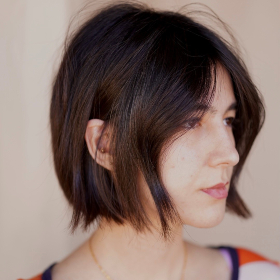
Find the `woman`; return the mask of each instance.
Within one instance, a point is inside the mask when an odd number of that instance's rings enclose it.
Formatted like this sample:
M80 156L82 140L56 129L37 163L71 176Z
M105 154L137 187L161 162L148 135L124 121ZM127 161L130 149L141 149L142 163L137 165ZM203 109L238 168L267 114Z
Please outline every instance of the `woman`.
M280 268L278 263L246 249L227 246L213 247L204 247L184 240L182 234L183 224L204 228L216 226L223 220L225 209L246 219L252 215L237 191L237 182L249 152L264 122L265 114L262 99L237 51L232 46L213 31L185 15L168 11L156 11L142 4L119 3L110 5L100 10L78 29L67 41L63 58L53 84L50 114L53 154L56 173L65 196L73 208L71 227L73 233L81 223L85 230L97 221L97 229L87 241L62 261L54 263L32 280L99 279L127 280L154 279L168 280L193 279L242 279L280 279Z

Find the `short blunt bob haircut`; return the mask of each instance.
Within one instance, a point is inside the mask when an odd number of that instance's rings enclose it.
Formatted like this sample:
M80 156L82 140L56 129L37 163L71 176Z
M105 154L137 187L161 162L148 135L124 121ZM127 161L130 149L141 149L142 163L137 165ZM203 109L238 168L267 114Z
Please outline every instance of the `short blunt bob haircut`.
M233 129L236 146L240 159L238 164L234 166L229 192L226 203L226 210L244 218L250 217L251 213L237 191L237 182L249 152L263 124L265 117L264 103L261 95L252 81L245 65L233 44L224 39L213 30L189 16L174 11L159 11L140 3L117 2L101 8L76 30L66 37L62 59L53 81L50 114L51 137L55 169L60 185L73 211L70 227L73 233L81 223L85 231L94 221L99 221L103 218L121 224L128 222L139 232L150 228L151 224L147 214L137 186L137 174L141 171L147 183L156 206L163 236L167 237L174 221L180 219L176 208L161 179L159 167L159 159L165 146L188 131L188 124L198 122L208 110L213 100L216 83L216 71L219 64L229 73L237 102L237 113ZM84 139L88 121L96 118L105 121L101 137L108 126L111 132L110 151L113 161L113 170L109 170L97 164L90 154Z

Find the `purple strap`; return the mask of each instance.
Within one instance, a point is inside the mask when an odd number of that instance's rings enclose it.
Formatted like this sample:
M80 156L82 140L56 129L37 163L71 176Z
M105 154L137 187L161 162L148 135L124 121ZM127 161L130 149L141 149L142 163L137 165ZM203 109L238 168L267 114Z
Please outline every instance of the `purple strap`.
M225 259L227 263L229 268L230 268L230 272L231 271L233 270L233 266L231 257L230 253L227 249L221 248L219 250Z

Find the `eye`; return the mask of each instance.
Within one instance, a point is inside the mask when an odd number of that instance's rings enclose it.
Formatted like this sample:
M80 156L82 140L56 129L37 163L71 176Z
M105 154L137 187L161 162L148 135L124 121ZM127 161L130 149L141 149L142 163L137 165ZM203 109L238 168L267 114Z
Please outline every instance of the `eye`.
M187 121L186 126L186 127L188 130L192 130L200 126L200 119L191 119Z
M230 127L234 127L234 126L236 122L236 118L232 117L231 117L224 119L226 123L226 125Z

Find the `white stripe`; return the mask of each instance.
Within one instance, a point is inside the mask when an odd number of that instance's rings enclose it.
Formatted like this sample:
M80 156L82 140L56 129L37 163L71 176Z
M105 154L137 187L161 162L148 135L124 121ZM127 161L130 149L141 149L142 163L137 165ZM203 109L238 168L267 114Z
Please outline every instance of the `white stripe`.
M280 267L274 264L267 261L257 261L249 263L243 265L239 267L239 276L238 280L280 280Z

